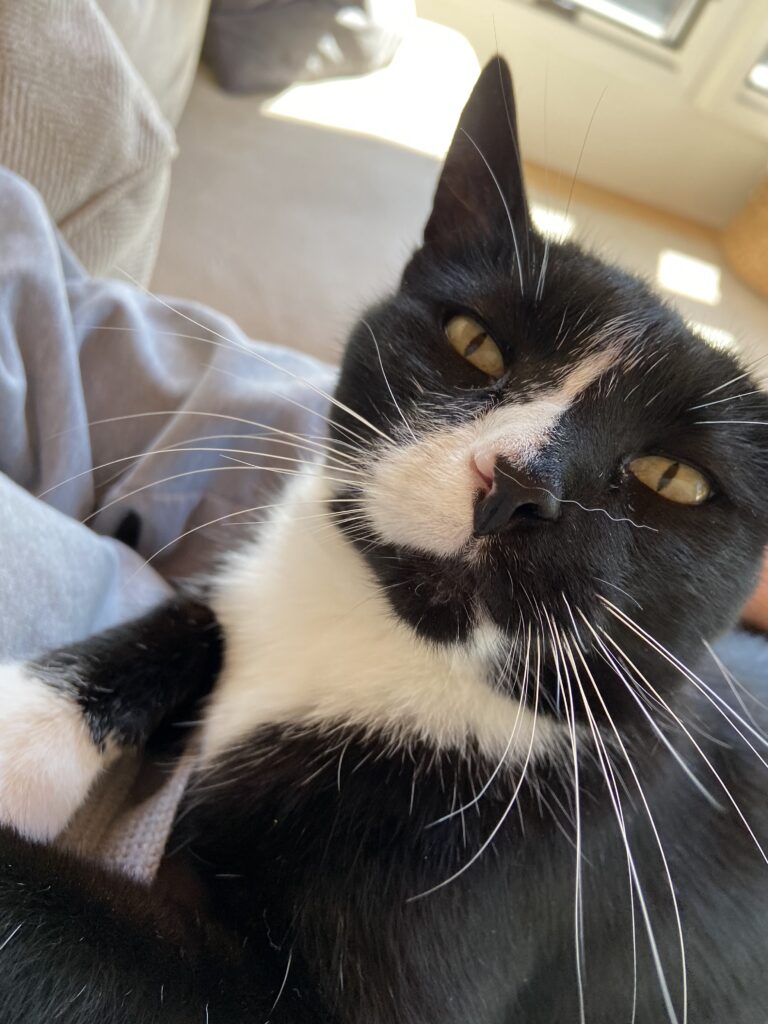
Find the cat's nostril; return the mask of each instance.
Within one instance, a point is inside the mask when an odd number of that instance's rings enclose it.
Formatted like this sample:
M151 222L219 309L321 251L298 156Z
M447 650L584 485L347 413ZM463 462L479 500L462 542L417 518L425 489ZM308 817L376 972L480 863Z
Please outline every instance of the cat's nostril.
M542 508L537 502L528 502L520 505L513 511L512 515L524 519L533 519L548 518L542 515Z

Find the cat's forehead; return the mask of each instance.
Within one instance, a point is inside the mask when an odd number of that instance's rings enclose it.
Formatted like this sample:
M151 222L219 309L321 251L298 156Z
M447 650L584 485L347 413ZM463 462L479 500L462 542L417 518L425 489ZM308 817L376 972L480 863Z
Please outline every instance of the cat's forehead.
M534 291L522 292L517 276L500 259L477 259L469 270L441 275L440 302L457 302L476 313L498 340L508 346L512 361L511 383L524 383L536 389L575 371L579 364L600 365L603 373L616 375L616 383L639 388L668 385L691 402L744 372L740 362L728 353L716 349L691 331L676 311L663 302L643 281L571 246L550 245L546 264L541 256L543 271ZM546 246L540 238L530 245Z

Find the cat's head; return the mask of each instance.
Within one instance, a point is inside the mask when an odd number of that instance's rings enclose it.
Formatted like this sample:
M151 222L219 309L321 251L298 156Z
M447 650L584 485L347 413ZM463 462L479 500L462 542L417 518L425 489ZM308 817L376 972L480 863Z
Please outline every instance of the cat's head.
M362 485L340 496L358 502L346 531L371 565L396 615L436 643L463 643L479 624L491 622L512 641L542 644L554 673L581 655L605 667L616 654L611 642L647 662L655 641L686 659L733 622L752 585L768 531L768 426L768 399L733 357L706 345L645 284L572 245L546 241L531 223L523 182L511 81L503 60L487 65L466 105L439 180L422 247L412 256L397 293L368 313L350 336L336 397L357 416L335 408L334 439L355 455Z

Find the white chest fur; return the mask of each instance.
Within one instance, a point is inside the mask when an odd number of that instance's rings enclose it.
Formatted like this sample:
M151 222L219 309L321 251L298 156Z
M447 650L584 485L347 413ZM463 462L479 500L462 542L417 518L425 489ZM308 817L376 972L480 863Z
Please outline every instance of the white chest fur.
M332 524L315 516L328 508L324 484L311 475L294 488L281 511L262 536L231 559L221 576L213 607L224 630L226 650L224 670L207 710L203 733L203 758L209 760L247 739L260 725L281 724L302 726L347 724L382 734L397 742L421 739L438 748L462 749L473 740L493 760L506 755L515 762L544 753L560 740L558 728L494 689L487 683L499 640L490 628L478 630L472 644L452 647L438 646L425 641L397 619L363 559Z

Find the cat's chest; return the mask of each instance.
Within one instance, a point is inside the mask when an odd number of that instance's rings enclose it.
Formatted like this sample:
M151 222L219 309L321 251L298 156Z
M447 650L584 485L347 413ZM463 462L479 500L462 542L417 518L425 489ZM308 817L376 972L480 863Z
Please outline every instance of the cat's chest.
M292 949L294 981L301 989L303 978L321 964L323 977L345 979L345 989L333 989L328 999L348 1000L346 1020L391 1019L355 1016L366 997L353 980L370 978L371 970L384 970L398 1003L409 1006L429 998L437 1019L454 1024L472 1019L470 1006L455 1002L455 977L481 962L484 970L470 969L461 992L467 999L501 1006L527 986L544 984L537 966L572 949L575 829L568 811L574 795L554 777L530 778L519 788L522 771L506 773L482 793L491 768L449 755L437 756L422 745L395 753L379 740L346 731L301 733L271 729L256 733L249 748L233 754L200 782L179 820L173 845L184 845L209 906L280 975ZM589 921L620 920L622 936L632 937L626 871L604 872L605 863L622 864L618 832L591 801L582 823L586 836L583 883ZM621 951L631 969L630 945Z
M621 978L633 976L633 942L637 895L628 880L627 855L606 788L596 770L584 765L580 803L571 780L543 770L518 787L522 772L510 772L483 792L488 766L469 772L467 761L418 747L396 753L361 733L269 730L257 732L250 747L233 754L200 782L178 824L174 844L185 844L207 902L280 973L292 949L299 988L303 981L299 964L322 964L325 977L369 976L373 963L386 971L398 1000L419 999L427 992L442 1021L453 1023L473 1019L466 1007L443 1003L457 972L482 961L483 971L471 970L464 993L473 1000L522 999L533 1020L578 1019L577 989L572 971L576 869L591 975L601 980L592 1020L607 1021L628 996ZM667 837L686 819L688 833L697 822L692 844L667 843L668 860L691 935L706 938L719 926L716 895L720 882L707 849L713 811L700 799L666 799L663 785L652 792L655 822ZM656 839L643 811L627 804L623 813L644 902L654 911L654 937L674 965L677 952L674 915L658 912L669 905L669 894ZM663 1020L657 979L652 962L644 955L637 969L642 1021ZM739 909L752 943L763 940L759 913ZM349 1002L350 1021L365 996L353 988L331 994ZM699 1000L708 983L706 972L691 972ZM728 899L742 901L745 894L733 890ZM737 823L729 821L730 848ZM559 964L556 978L549 971L553 959Z
M353 957L367 949L371 922L382 932L381 958L404 961L422 956L421 941L443 945L461 918L475 945L474 956L483 948L490 960L517 955L523 961L531 958L539 940L532 927L509 929L515 915L532 923L541 915L540 902L554 897L554 886L567 906L572 892L572 840L543 819L535 786L528 785L522 769L503 772L481 793L494 767L454 753L439 753L421 743L393 751L384 738L349 729L293 731L290 727L258 730L247 748L239 749L197 778L182 809L171 845L187 851L210 905L243 932L268 945L263 921L268 920L272 937L286 933L330 944L321 955ZM344 936L335 936L338 914L344 916ZM430 931L428 939L417 937L426 926Z

